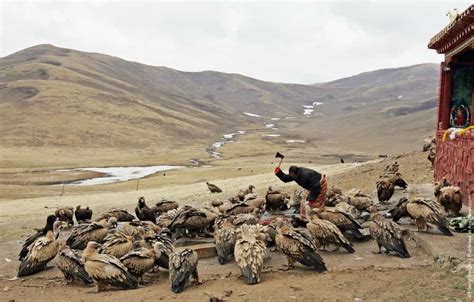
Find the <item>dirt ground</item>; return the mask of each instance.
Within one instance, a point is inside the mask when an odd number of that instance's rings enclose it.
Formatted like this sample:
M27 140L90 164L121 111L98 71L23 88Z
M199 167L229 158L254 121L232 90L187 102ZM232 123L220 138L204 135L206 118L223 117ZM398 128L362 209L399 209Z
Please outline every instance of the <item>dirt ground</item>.
M15 274L18 266L17 255L25 235L30 234L32 228L42 226L46 216L59 206L80 204L90 206L96 215L112 207L120 207L132 212L138 197L143 195L149 200L157 200L164 197L177 200L182 204L199 205L214 198L226 197L251 184L256 185L258 193L263 194L268 186L284 187L273 174L262 168L253 175L215 178L215 182L225 191L221 195L211 195L203 182L170 185L154 189L145 189L137 191L109 192L84 192L71 195L1 201L0 222L0 277L1 301L88 301L94 299L105 301L131 300L136 301L207 301L211 296L230 301L371 301L392 300L403 301L466 300L467 278L461 273L455 273L435 265L432 258L411 240L406 241L413 258L407 259L384 255L375 255L376 246L375 242L354 243L356 253L321 251L330 272L318 274L300 266L291 271L278 270L287 262L280 253L274 252L271 260L266 263L261 284L250 286L244 284L236 265L232 262L222 266L214 259L204 259L199 261L199 270L203 284L190 286L184 293L176 295L171 293L166 272L146 275L147 285L136 290L94 293L93 289L79 284L65 285L62 276L56 268L19 280L10 280ZM372 162L329 165L314 167L329 176L329 180L345 190L356 187L368 192L373 192L376 181L383 167L395 159L391 158ZM409 183L427 183L432 179L429 164L421 153L411 153L396 159L400 164L400 170ZM286 189L292 190L296 187L290 184ZM398 196L403 192L397 191Z

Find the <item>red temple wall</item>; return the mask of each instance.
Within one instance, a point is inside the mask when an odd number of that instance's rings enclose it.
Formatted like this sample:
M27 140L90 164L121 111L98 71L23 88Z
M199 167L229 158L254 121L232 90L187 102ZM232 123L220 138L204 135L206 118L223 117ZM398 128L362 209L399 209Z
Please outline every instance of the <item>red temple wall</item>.
M436 140L436 153L434 173L435 180L439 181L445 178L454 186L458 186L461 188L464 198L463 198L465 205L468 205L469 197L471 198L471 208L474 208L472 204L474 204L474 134L470 133L466 133L462 136L458 136L452 141L448 136L445 142L441 141L444 131L438 129Z

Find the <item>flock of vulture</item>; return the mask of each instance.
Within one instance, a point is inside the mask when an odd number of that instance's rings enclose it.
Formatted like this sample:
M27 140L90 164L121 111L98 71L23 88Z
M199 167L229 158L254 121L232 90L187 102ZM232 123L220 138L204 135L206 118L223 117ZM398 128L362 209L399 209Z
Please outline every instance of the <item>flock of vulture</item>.
M139 198L134 216L123 209L112 209L93 220L93 210L79 206L58 208L54 214L47 217L45 226L26 239L19 255L20 262L18 277L31 275L45 269L48 263L54 259L55 267L63 273L67 282L81 282L87 285L95 284L98 291L114 288L133 289L143 285L143 275L156 273L160 269L168 270L172 293L180 293L192 279L199 284L197 251L187 248L177 249L174 242L182 237L213 237L219 263L223 265L234 259L242 274L243 280L248 284L259 283L264 262L269 258L269 250L280 251L286 255L288 263L284 269L292 269L296 262L320 272L328 270L319 252L331 245L351 253L355 251L352 241L364 240L363 228L376 241L379 253L393 254L402 258L410 257L397 221L404 216L413 217L420 232L428 229L433 224L442 234L452 236L443 208L450 214L458 214L462 203L459 189L444 182L437 184L435 192L436 200L417 197L413 192L406 198L402 198L389 212L382 214L381 206L386 206L393 194L396 186L408 188L395 163L387 167L376 184L379 203L375 204L371 197L358 190L352 190L345 194L339 189L333 186L328 189L326 207L315 209L307 208L308 222L297 218L299 204L306 194L304 190L296 190L292 198L288 192L269 187L265 197L260 197L253 186L239 191L237 195L228 199L215 199L199 208L186 205L180 207L176 201L162 200L150 208L143 197ZM223 192L216 186L207 182L209 190L216 193Z

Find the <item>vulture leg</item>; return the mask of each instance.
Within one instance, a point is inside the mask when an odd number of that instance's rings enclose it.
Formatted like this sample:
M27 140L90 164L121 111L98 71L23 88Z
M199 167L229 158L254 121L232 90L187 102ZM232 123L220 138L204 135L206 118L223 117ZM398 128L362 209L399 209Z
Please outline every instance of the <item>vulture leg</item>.
M334 250L331 251L334 252L335 252L339 250L340 249L340 245L336 244L336 246Z
M288 263L288 268L290 269L294 268L295 264L294 266L295 260L293 258L289 257L287 257Z
M192 277L198 286L199 285L203 283L199 280L199 277L197 267L193 272L191 276L192 276Z
M378 252L371 251L373 252L371 253L377 254L381 254L382 253L382 249L380 244L381 243L377 242L378 248Z
M415 220L415 221L418 231L420 231L420 232L427 227L423 220L419 218Z

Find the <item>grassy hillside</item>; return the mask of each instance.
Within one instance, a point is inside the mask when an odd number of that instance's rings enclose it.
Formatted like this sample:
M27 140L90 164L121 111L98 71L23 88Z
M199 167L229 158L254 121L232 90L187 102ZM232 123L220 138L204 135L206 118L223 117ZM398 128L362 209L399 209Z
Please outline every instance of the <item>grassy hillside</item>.
M319 152L323 154L334 150L375 154L391 148L402 151L417 149L416 143L432 132L434 125L434 110L438 79L438 68L434 63L370 72L328 83L305 85L266 82L239 75L209 71L199 72L183 72L164 67L154 67L101 54L83 52L46 45L38 45L0 59L0 142L2 167L28 166L37 161L47 165L62 166L70 164L124 164L138 157L176 162L195 157L208 157L204 149L225 133L243 130L253 134L238 146L222 148L234 156L262 156L276 148L291 150L295 153ZM271 118L280 118L276 126L281 137L262 139L262 135L267 129L263 122L271 123ZM315 101L325 104L315 107L315 114L309 117L303 116L303 105L308 105ZM305 145L288 145L287 138L306 140ZM244 112L259 114L261 118L246 116Z

